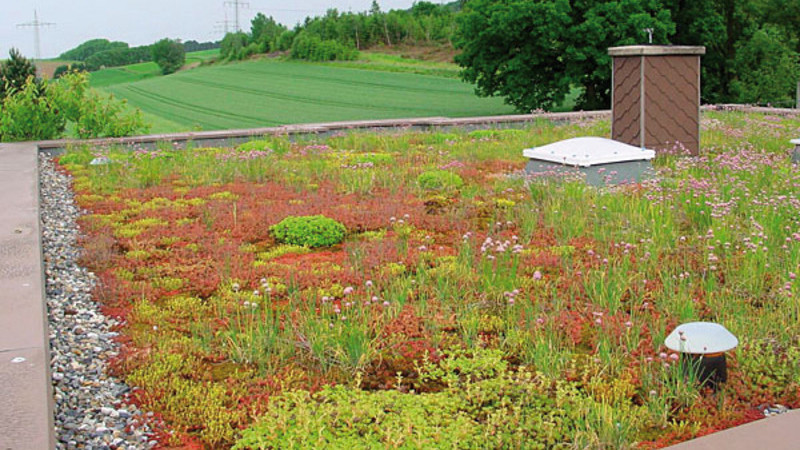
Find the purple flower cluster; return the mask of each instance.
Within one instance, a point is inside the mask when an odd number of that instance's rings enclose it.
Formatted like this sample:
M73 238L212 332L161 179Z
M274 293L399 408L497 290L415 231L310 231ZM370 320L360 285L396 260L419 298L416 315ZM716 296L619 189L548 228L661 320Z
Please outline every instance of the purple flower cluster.
M480 247L480 251L483 255L492 250L496 253L505 253L510 249L512 254L519 254L524 248L520 243L519 245L517 236L512 236L512 240L495 240L488 235ZM486 258L493 259L495 258L490 253Z
M465 167L465 164L457 160L453 160L453 161L447 163L439 166L438 168L441 170L446 170Z
M217 155L216 158L222 161L250 161L271 156L274 152L270 149L266 149L264 150L253 150L244 152L232 150Z
M374 168L374 163L370 162L365 162L361 163L357 163L348 165L349 164L344 164L340 166L341 168L345 169L354 170L365 169L369 169Z
M154 159L166 155L163 151L157 149L155 150L150 150L139 148L133 151L133 158L137 160L149 158L150 159Z

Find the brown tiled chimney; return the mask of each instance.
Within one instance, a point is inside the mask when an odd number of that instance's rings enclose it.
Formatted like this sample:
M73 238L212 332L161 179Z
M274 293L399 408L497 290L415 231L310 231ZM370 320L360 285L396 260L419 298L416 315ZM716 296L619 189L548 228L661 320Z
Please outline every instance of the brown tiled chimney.
M608 52L613 59L612 82L612 139L626 143L659 151L671 149L678 143L695 156L699 151L700 58L705 52L705 47L640 45L609 48Z

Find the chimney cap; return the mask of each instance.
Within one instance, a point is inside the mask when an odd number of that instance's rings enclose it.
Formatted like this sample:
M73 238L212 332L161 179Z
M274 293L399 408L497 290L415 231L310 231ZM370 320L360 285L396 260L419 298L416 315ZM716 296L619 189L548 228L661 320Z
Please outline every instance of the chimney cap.
M608 49L609 56L647 56L670 55L704 55L706 51L705 46L691 46L669 45L635 45L629 46L612 47Z

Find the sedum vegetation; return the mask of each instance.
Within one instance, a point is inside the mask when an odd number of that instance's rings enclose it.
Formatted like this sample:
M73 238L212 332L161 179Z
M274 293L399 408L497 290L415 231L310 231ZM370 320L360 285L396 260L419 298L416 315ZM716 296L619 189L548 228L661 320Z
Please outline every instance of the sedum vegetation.
M562 124L538 121L523 129L434 132L339 133L328 137L268 137L234 148L178 148L165 144L153 149L73 148L59 158L62 168L72 174L77 203L88 212L81 219L85 264L100 278L94 295L107 311L124 321L115 369L132 387L132 400L164 420L158 437L162 445L251 448L632 448L656 448L760 418L765 405L800 407L800 301L797 277L800 267L800 173L790 161L788 140L800 131L798 118L710 111L703 116L702 155L680 155L680 146L655 158L656 177L641 184L592 188L573 178L526 177L521 149L575 136L609 134L605 120ZM728 353L729 379L716 391L698 384L679 356L663 347L664 338L679 322L718 321L740 338L740 347ZM341 242L313 248L304 242L281 242L271 228L288 218L321 215L341 223L348 231ZM464 182L447 189L428 189L418 181L422 173L454 173ZM113 163L95 167L88 163L98 155L107 155Z
M291 448L458 448L474 446L479 443L487 448L569 448L579 430L581 408L578 402L589 400L571 391L568 384L545 379L526 369L517 372L505 371L501 352L481 350L467 359L451 355L441 364L448 368L446 374L435 365L420 368L420 373L432 382L442 382L446 377L451 385L439 392L417 395L408 394L396 389L372 392L341 386L327 386L315 394L304 390L286 392L273 402L270 411L245 432L234 448L240 449ZM397 380L402 388L402 375ZM435 373L427 372L434 367Z

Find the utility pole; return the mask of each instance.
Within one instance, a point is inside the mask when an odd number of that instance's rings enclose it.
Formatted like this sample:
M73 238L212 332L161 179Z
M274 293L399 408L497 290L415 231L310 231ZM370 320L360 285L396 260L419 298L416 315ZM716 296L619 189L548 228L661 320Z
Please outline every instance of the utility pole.
M237 32L241 31L239 17L239 11L240 7L245 8L249 8L249 3L238 0L232 0L228 1L225 1L224 6L234 6L235 10L235 31Z
M45 22L39 21L38 16L37 10L35 8L34 13L34 20L31 22L22 23L17 25L18 28L33 28L34 32L35 60L41 60L40 35L40 29L42 28L56 25L55 23Z

